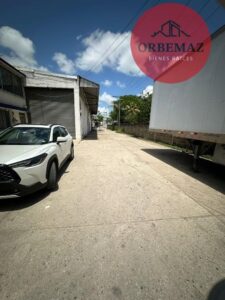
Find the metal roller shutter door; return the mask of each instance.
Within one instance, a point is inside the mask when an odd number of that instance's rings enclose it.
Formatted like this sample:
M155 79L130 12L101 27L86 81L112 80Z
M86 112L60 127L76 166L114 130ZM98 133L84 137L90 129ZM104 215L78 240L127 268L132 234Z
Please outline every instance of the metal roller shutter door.
M55 90L41 89L40 94L35 91L30 91L28 96L29 100L29 105L31 116L31 120L34 125L39 123L44 124L48 124L55 123L60 124L66 127L72 136L75 137L75 131L74 108L74 101L73 92L70 90Z

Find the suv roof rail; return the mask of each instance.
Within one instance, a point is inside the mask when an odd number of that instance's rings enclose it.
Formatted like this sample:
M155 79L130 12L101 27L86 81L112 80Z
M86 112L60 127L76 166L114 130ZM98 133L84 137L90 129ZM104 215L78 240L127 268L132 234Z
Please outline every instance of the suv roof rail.
M26 123L17 123L10 126L13 127L19 125L30 125Z
M13 127L19 125L34 126L43 126L50 127L56 124L49 124L37 123L39 124L33 123L17 123L9 127Z
M60 126L64 127L65 126L55 123L53 124L49 124L50 127L56 126Z

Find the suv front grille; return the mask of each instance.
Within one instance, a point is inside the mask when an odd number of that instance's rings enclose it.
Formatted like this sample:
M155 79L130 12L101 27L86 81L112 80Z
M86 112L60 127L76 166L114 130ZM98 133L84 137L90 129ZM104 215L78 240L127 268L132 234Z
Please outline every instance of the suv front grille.
M8 166L6 165L0 165L0 181L1 183L8 182L14 182L18 183L20 182L20 178L16 172Z

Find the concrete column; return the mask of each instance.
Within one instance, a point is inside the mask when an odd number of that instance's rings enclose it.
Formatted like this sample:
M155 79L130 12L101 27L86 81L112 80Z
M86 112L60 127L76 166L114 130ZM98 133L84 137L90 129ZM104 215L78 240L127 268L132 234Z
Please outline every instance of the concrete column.
M74 100L75 118L75 124L76 136L76 140L80 140L82 139L81 124L81 120L80 109L81 111L80 104L80 79L78 75L77 77L77 82L75 83L74 94Z

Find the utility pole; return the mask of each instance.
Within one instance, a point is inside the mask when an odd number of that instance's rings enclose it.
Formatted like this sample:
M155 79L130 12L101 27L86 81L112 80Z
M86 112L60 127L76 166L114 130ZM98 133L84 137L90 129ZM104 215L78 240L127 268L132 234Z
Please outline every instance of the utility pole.
M122 96L114 96L114 95L112 96L118 99L117 101L118 103L117 107L118 109L118 124L120 128L121 118L121 108L120 97Z
M120 99L119 101L119 113L118 124L120 128Z

